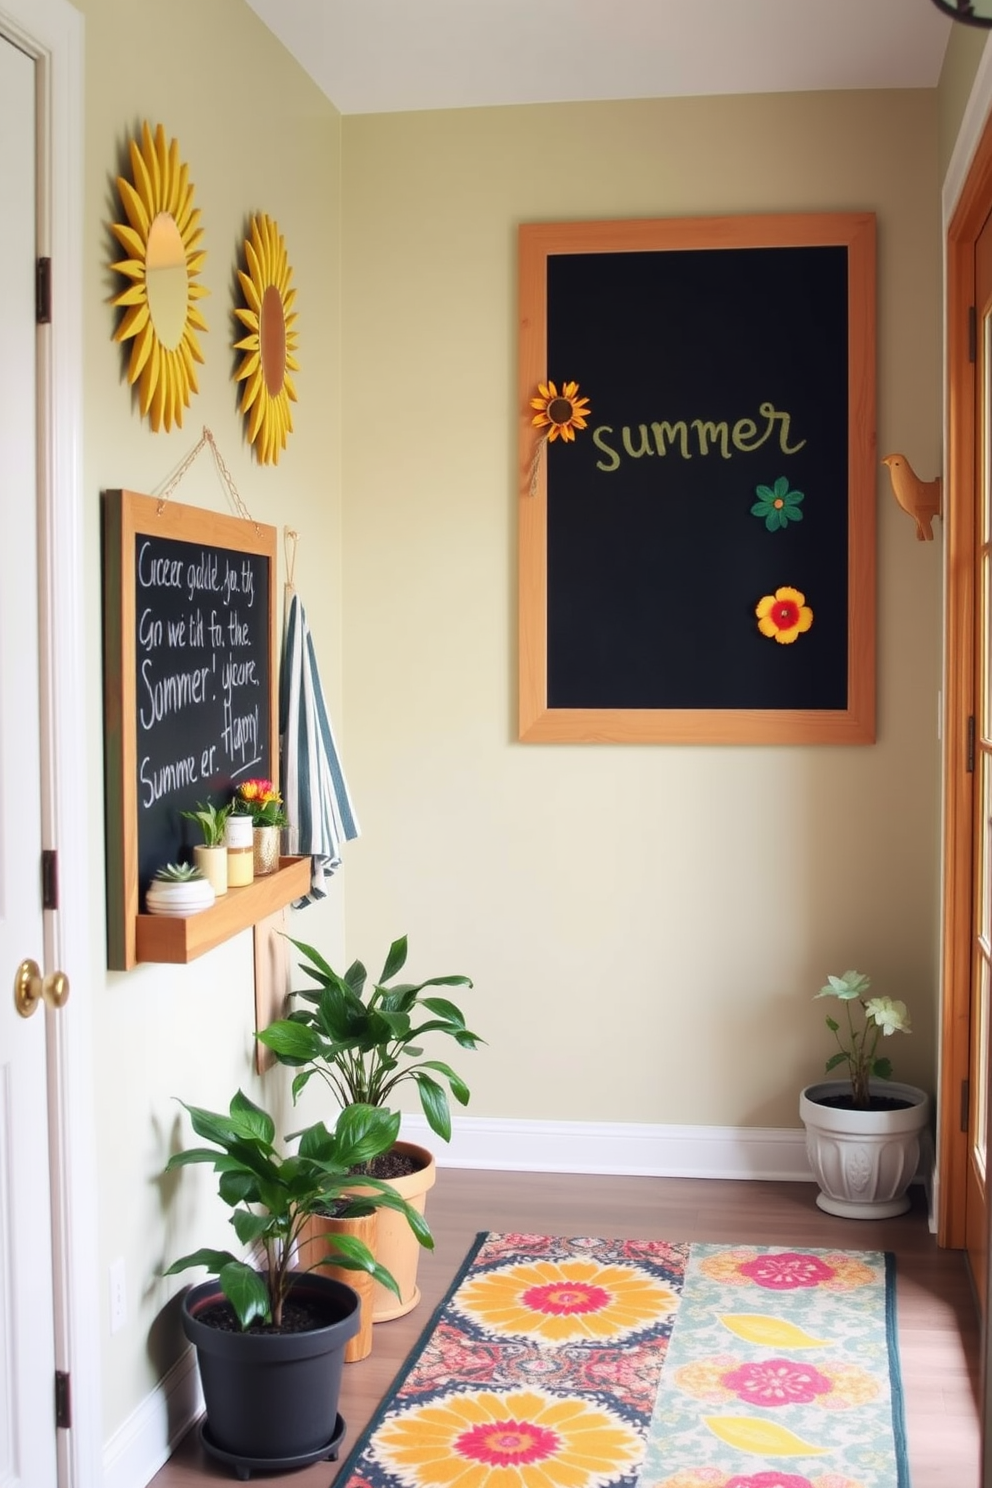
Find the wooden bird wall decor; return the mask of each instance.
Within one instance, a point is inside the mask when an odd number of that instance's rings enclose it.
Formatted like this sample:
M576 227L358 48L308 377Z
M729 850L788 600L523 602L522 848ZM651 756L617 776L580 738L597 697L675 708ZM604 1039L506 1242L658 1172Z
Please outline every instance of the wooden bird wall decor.
M888 467L893 493L897 502L916 521L916 536L919 541L933 541L932 520L933 516L942 516L942 482L939 476L930 481L923 481L917 476L905 455L900 453L894 453L885 457L881 463Z

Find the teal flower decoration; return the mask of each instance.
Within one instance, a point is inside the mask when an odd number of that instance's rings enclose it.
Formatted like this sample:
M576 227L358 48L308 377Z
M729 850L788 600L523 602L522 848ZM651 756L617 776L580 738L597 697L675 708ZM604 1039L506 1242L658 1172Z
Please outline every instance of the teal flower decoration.
M805 494L791 489L787 476L777 478L772 489L764 485L757 486L756 493L759 499L751 508L751 514L764 518L767 530L771 532L787 527L789 521L801 521L803 516L800 506Z

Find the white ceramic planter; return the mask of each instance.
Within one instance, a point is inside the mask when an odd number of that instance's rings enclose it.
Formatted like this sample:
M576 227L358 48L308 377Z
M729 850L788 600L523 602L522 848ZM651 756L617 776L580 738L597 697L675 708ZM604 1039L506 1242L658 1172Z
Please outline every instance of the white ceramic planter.
M186 917L211 907L215 901L214 889L206 879L181 882L153 880L146 893L146 908L148 913L173 917Z
M800 1094L800 1115L806 1127L807 1155L821 1191L816 1202L823 1211L844 1217L870 1219L886 1218L901 1214L911 1206L906 1192L918 1169L921 1135L930 1118L930 1097L919 1088L892 1081L871 1081L870 1093L908 1101L908 1106L897 1110L861 1111L821 1104L821 1098L849 1093L848 1081L822 1081L807 1087Z

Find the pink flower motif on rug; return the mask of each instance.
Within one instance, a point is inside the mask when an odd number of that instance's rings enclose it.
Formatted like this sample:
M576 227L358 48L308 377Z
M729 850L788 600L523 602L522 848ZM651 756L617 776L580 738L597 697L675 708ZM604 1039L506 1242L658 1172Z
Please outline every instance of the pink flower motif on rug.
M601 1287L581 1283L569 1285L551 1283L543 1286L534 1286L523 1293L521 1299L523 1304L537 1312L560 1316L600 1311L610 1303L610 1295Z
M715 1405L736 1399L765 1409L810 1404L827 1411L845 1411L878 1398L879 1386L871 1376L857 1366L835 1361L821 1361L821 1368L780 1357L742 1362L727 1354L703 1357L675 1370L672 1380L678 1389L692 1397Z
M724 1469L701 1466L681 1469L650 1488L864 1488L861 1483L843 1475L831 1473L810 1479L803 1475L771 1470L765 1470L757 1473L729 1475Z
M784 1473L777 1470L769 1470L754 1474L736 1475L727 1481L725 1488L814 1488L811 1480L805 1476L791 1473Z
M775 1254L761 1256L743 1264L740 1268L742 1274L760 1286L772 1290L785 1290L814 1287L833 1278L835 1272L818 1257L794 1252L782 1252Z
M453 1441L452 1450L460 1456L493 1466L504 1467L529 1464L548 1458L559 1450L561 1443L559 1436L553 1431L530 1423L509 1419L489 1424L478 1424Z
M723 1376L722 1383L741 1400L757 1406L773 1407L810 1403L833 1389L832 1381L814 1367L782 1358L746 1362ZM764 1485L759 1482L742 1488L775 1488L772 1484Z
M876 1278L870 1268L854 1258L841 1252L760 1251L753 1247L737 1247L705 1258L701 1263L701 1270L708 1278L730 1285L755 1285L764 1289L782 1293L800 1289L820 1289L833 1292L843 1292L871 1285Z

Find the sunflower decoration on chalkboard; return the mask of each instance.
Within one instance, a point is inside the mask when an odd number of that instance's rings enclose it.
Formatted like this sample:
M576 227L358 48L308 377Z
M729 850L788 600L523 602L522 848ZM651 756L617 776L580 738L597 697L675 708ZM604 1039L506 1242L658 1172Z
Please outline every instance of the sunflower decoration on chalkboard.
M761 485L756 486L757 501L750 508L752 514L763 519L769 532L785 529L790 521L797 522L804 518L800 505L804 499L804 492L793 490L787 476L778 477L772 487Z
M791 644L803 633L809 630L813 622L813 611L806 603L805 595L795 588L785 586L777 588L774 595L764 595L755 608L759 631L766 637L773 639L780 644Z
M117 177L117 187L128 222L109 225L127 256L111 265L129 283L111 302L124 312L113 338L119 342L132 341L127 377L130 385L137 383L141 416L148 416L153 431L182 425L183 410L198 390L195 363L204 361L196 333L208 329L196 302L209 292L196 280L205 262L199 211L193 207L194 190L188 179L188 165L180 162L178 141L167 140L161 123L153 133L147 121L142 124L140 144L133 139L129 144L132 179Z
M284 240L275 222L262 213L251 218L249 234L243 245L247 271L237 271L245 302L244 307L236 307L234 313L248 333L234 343L235 349L244 353L234 380L245 383L238 411L247 415L247 435L261 463L277 463L293 426L290 403L298 398L290 372L300 370L294 354L297 346L295 288L291 288L292 270L288 261Z
M579 384L574 381L563 382L560 393L556 382L538 383L537 396L530 398L530 408L537 410L531 420L532 426L541 431L531 467L530 494L535 495L540 456L545 446L559 438L564 442L574 442L576 430L585 430L590 412L588 397L579 396Z

